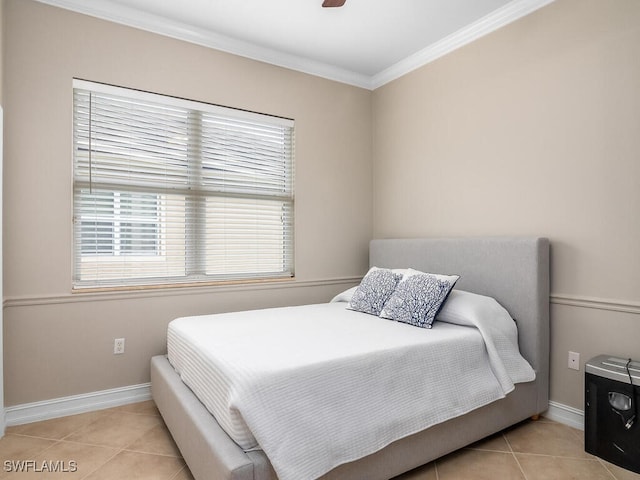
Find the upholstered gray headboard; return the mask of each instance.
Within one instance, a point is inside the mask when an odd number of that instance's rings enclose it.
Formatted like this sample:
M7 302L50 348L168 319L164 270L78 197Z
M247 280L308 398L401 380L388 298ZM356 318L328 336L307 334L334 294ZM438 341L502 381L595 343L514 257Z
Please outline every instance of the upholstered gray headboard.
M464 237L458 238L383 239L372 240L370 244L370 265L391 268L412 268L426 272L461 275L455 288L493 297L505 307L517 322L519 335L519 345L522 354L534 368L541 383L540 402L548 401L549 349L549 242L547 238L531 237Z

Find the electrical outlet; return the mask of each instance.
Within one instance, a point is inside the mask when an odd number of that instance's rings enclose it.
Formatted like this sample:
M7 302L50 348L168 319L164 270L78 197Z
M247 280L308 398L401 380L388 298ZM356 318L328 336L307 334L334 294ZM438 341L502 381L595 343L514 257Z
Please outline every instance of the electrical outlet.
M114 339L114 346L113 353L116 354L123 354L125 351L125 338L116 338L118 339Z
M570 369L579 370L580 368L580 354L575 352L569 351L568 354L568 368Z

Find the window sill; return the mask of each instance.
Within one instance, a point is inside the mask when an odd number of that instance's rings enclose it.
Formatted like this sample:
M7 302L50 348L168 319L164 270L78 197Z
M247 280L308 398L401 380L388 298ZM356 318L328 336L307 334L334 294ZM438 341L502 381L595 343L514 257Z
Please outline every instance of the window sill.
M248 285L258 285L278 283L295 282L295 276L287 277L260 278L254 279L208 281L160 284L136 285L112 286L90 287L73 287L70 293L74 294L124 292L132 292L164 290L203 289L208 289L214 287L240 287Z

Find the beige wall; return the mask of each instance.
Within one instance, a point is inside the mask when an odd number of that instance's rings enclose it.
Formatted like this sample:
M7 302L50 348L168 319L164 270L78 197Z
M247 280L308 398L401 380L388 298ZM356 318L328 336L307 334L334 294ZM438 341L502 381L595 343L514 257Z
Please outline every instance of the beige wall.
M374 236L472 235L529 234L548 236L552 243L552 347L551 398L556 402L583 409L583 372L567 370L567 351L580 352L582 363L600 352L640 358L640 120L640 3L636 0L559 0L532 14L373 92L374 136Z
M3 92L4 70L4 8L4 0L0 0L0 105L3 105Z
M3 135L0 139L0 300L3 300L2 291L3 280L2 273L3 269L2 252L2 196L3 198L2 189L3 149L3 144L4 138L3 134L4 128L3 93L4 63L4 0L0 0L0 135ZM4 400L3 355L3 313L0 309L0 436L4 435L5 427Z
M5 120L5 343L5 397L7 406L147 382L150 356L164 351L166 323L175 316L276 305L327 301L334 293L351 285L354 277L366 271L368 242L371 237L371 92L66 11L27 0L7 0L5 6ZM71 249L72 189L71 158L72 77L108 83L293 118L296 122L296 281L257 287L215 288L132 295L71 295ZM126 337L126 354L113 356L113 338Z
M640 1L559 0L525 18L374 91L374 93L64 11L27 0L6 0L2 97L5 101L4 287L5 299L5 397L7 406L147 382L149 356L164 351L166 322L179 315L324 301L366 270L368 239L393 236L535 234L549 236L552 242L552 401L582 409L583 373L566 369L567 350L580 351L583 361L602 352L640 357L640 160L640 62ZM290 117L296 119L296 281L289 284L116 295L71 295L71 78L78 77ZM127 337L127 354L118 357L111 354L114 337Z

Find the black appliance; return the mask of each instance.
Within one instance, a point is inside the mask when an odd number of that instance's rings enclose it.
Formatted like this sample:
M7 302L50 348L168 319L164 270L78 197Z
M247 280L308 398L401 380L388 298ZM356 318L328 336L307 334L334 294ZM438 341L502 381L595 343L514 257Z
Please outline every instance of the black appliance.
M601 355L590 360L585 367L585 451L609 462L640 474L640 362L607 355Z

